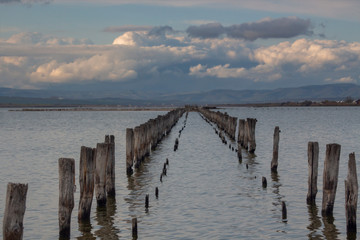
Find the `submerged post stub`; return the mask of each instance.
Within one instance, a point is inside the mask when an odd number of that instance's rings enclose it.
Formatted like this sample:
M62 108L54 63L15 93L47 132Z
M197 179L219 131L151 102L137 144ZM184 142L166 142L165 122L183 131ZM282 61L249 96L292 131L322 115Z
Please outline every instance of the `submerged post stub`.
M137 218L133 218L132 221L132 237L133 239L137 239L138 237L137 221Z
M282 203L282 220L283 222L287 222L287 211L286 204L283 200Z
M266 177L263 176L262 179L262 186L263 188L267 188L267 181Z
M3 240L23 239L23 220L26 208L26 197L28 188L28 184L12 183L8 183L7 188L6 200L5 211L3 219Z

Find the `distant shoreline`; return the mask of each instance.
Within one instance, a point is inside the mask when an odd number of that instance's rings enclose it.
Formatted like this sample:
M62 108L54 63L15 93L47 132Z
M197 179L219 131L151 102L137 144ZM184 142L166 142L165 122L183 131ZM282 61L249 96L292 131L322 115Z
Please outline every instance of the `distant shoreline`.
M129 107L121 106L96 105L92 106L75 106L67 105L69 106L48 105L44 106L40 105L31 105L27 106L21 105L14 105L0 105L0 108L12 108L8 111L169 111L182 106L133 106ZM200 106L209 108L213 109L231 107L360 107L360 102L354 102L350 103L342 102L335 102L331 101L319 102L303 101L305 102L296 102L274 103L262 103L240 104L220 104L198 105L187 105L190 106Z

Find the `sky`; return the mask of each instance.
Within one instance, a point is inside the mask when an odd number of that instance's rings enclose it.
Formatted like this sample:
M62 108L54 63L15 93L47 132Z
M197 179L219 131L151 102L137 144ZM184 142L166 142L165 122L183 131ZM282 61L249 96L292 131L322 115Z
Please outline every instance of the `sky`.
M360 0L224 0L220 1L210 0L101 0L0 0L0 87L25 89L106 90L172 93L179 92L196 92L217 89L241 90L246 89L269 89L338 83L360 83Z

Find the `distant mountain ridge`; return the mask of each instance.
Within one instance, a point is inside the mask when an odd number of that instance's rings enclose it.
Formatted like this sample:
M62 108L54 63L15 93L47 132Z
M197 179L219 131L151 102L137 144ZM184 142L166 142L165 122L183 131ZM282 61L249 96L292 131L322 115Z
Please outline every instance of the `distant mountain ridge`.
M317 85L289 88L280 88L272 90L228 90L224 89L207 91L194 93L179 93L171 94L148 92L126 91L119 91L115 90L109 91L88 92L84 91L77 91L35 90L28 90L5 88L0 88L0 103L28 104L68 104L101 105L169 105L173 104L177 105L188 104L236 104L263 103L296 102L308 100L312 101L335 100L343 100L348 97L355 99L360 99L360 86L355 84L329 84L327 85Z

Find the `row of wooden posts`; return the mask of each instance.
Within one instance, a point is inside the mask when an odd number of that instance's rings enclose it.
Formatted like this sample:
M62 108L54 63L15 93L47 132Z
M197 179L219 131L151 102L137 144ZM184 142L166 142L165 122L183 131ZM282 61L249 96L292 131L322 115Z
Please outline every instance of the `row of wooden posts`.
M324 165L323 182L322 216L332 216L335 200L338 178L340 154L341 145L335 143L326 145L326 153ZM345 181L345 199L346 227L348 233L356 233L356 219L358 192L358 185L355 156L355 153L349 154L347 179ZM318 164L319 147L317 142L308 142L308 165L309 169L308 178L308 185L307 204L314 204L317 192ZM248 118L245 120L240 118L238 128L238 157L241 158L241 146L249 150L249 153L253 153L256 147L255 138L255 129L256 119ZM198 110L205 117L204 119L215 123L220 130L219 135L224 140L225 139L221 132L222 129L232 138L228 131L234 128L232 125L234 118L220 112L214 112L203 108ZM272 172L277 172L279 152L280 130L278 125L274 128L273 145L273 155L270 168ZM282 201L282 218L286 221L287 215L286 203ZM267 188L267 181L265 177L262 177L262 187Z
M94 191L98 206L105 206L108 197L115 198L115 139L113 135L105 135L105 143L98 143L96 148L81 146L79 170L80 196L78 214L78 221L89 220ZM169 112L163 116L159 116L155 119L151 119L147 122L133 129L126 129L126 153L127 173L132 173L133 162L138 166L146 155L150 154L150 148L154 149L164 136L168 134L172 128L185 111L182 107ZM59 235L66 238L70 238L71 214L74 207L75 177L75 160L71 158L60 158L58 162L59 172L59 209L58 213L59 227ZM26 197L28 188L28 184L13 183L8 183L7 190L5 212L3 222L3 240L22 239L23 235L23 219L26 207Z
M226 113L223 113L219 111L215 112L210 110L206 108L199 108L198 111L206 118L210 121L216 124L218 128L226 133L230 138L230 139L235 141L236 136L237 122L237 118L230 116ZM248 118L246 119L239 119L237 139L239 145L249 151L249 153L254 153L256 149L255 130L257 120L254 118Z
M159 115L157 118L148 120L147 122L140 125L134 128L126 128L126 170L128 175L131 175L133 172L133 166L135 163L135 168L139 167L145 156L149 155L151 150L154 150L157 145L162 139L166 135L167 135L175 124L185 111L182 107L169 112L165 115Z

